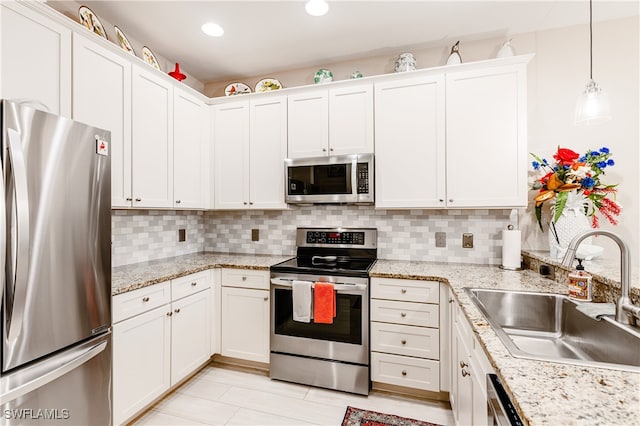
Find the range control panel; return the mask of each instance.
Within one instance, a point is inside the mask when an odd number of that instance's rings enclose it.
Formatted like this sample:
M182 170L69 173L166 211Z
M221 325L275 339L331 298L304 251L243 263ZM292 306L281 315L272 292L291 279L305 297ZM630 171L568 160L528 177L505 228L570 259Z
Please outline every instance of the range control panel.
M350 232L352 231L340 232L314 231L307 231L306 236L306 242L309 244L337 244L360 245L365 245L365 232Z

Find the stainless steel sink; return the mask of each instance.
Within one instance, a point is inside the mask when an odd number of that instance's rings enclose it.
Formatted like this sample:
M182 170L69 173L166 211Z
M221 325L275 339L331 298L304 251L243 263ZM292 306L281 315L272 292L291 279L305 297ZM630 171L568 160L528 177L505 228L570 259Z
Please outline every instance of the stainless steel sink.
M640 331L633 326L619 324L610 317L606 316L599 320L594 319L576 309L579 302L572 300L565 296L556 294L471 288L464 288L467 294L484 315L494 330L513 356L518 357L630 371L640 372Z

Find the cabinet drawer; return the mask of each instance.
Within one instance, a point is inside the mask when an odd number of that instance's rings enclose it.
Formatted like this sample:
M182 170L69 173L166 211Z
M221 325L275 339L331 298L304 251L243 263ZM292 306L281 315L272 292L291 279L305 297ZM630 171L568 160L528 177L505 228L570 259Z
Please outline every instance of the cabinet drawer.
M171 280L172 296L172 300L176 300L211 287L211 272L207 270Z
M255 289L270 290L269 271L242 269L222 269L221 274L221 286L230 287L251 288Z
M158 284L153 285L129 292L117 295L113 297L113 324L126 319L171 302L170 286L170 282L166 281Z
M381 278L371 278L371 298L394 300L414 302L439 304L439 283L434 281L409 280Z
M437 392L441 391L439 380L440 374L438 361L429 360L378 353L371 353L371 380L378 382Z
M371 320L382 322L438 328L439 324L439 305L419 303L371 299Z
M371 322L371 350L373 351L439 360L439 330L430 328Z

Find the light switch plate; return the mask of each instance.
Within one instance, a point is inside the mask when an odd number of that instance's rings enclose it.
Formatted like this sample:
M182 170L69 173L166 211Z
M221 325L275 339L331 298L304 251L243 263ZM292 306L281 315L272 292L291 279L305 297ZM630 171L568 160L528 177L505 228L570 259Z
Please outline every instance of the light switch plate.
M463 233L462 246L464 248L473 248L473 234L471 233Z

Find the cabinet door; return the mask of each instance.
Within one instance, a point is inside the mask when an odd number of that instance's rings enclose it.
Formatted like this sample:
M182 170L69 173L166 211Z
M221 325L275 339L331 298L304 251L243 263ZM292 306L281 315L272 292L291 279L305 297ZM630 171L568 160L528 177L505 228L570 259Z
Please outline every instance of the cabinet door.
M173 180L174 208L192 208L199 209L204 208L203 171L203 141L206 123L206 109L203 101L179 89L174 89L174 109L173 166L174 182Z
M172 341L171 346L171 385L173 386L193 372L209 359L211 333L210 328L211 324L211 302L210 289L208 289L171 303L173 312L171 330Z
M328 94L326 90L319 90L315 89L305 93L290 95L288 97L288 154L289 158L299 158L321 156L328 155Z
M0 2L0 49L2 56L0 63L0 99L16 99L33 101L33 107L71 118L71 30L16 2Z
M249 174L248 162L249 140L249 102L243 101L214 106L212 127L214 150L214 183L215 187L214 196L215 201L214 205L216 209L241 209L248 208Z
M222 355L241 359L266 363L269 362L269 334L270 314L269 291L227 287L222 287L222 322L221 351Z
M444 77L440 75L375 84L376 105L375 109L376 195L376 208L424 208L445 206L445 128Z
M173 89L171 84L151 72L134 65L132 80L132 169L133 207L144 208L164 208L173 207Z
M110 131L111 183L112 207L128 207L132 206L131 185L131 63L126 60L82 36L73 34L73 119Z
M114 424L121 424L149 404L170 387L170 345L171 319L167 314L171 312L168 304L114 325L113 330L113 402Z
M452 207L525 207L527 203L527 192L526 93L526 65L515 65L482 70L447 74L446 126L447 138L447 206Z
M360 153L374 153L373 98L373 84L366 84L358 86L333 89L329 91L329 151L331 155L336 155Z
M469 363L469 350L465 344L464 339L458 328L458 323L454 327L453 347L452 348L454 363L452 367L454 373L452 376L452 392L451 403L454 416L457 424L464 425L469 425L473 424L472 420L473 412L473 383L471 377L472 372Z
M284 201L284 160L287 155L287 97L278 97L251 101L250 106L250 193L249 199L251 208L266 209L283 209L287 207Z

